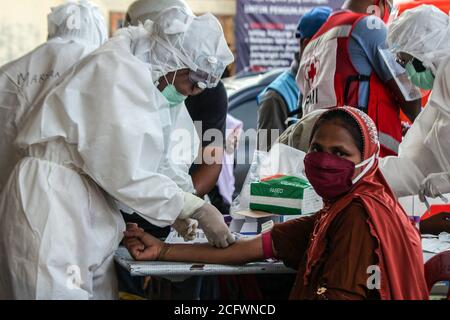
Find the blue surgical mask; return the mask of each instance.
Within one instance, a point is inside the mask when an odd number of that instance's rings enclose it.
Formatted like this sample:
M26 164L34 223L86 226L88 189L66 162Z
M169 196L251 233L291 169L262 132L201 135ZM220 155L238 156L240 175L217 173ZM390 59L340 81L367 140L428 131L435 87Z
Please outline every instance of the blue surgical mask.
M173 107L177 106L182 103L187 99L187 96L183 95L177 91L176 87L174 85L175 78L176 76L176 71L175 74L173 78L172 84L167 84L167 85L162 92L162 94L166 99L171 107ZM167 78L165 78L167 83L168 83Z
M423 68L426 70L418 72L415 66L414 65L413 61L409 61L411 62L408 62L405 68L407 72L409 78L414 85L420 88L427 90L431 90L433 87L435 78L433 74L429 68Z

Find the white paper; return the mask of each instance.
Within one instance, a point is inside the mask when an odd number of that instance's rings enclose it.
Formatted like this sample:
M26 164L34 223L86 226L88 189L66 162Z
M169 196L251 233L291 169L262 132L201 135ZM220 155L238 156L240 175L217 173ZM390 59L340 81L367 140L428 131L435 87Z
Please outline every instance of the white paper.
M183 239L183 237L178 234L175 230L172 230L168 236L165 241L165 243L172 244L185 244L204 243L208 243L208 241L202 229L197 229L196 237L194 240L187 242Z
M450 250L450 242L442 241L441 241L437 238L423 238L422 241L422 245L423 251L427 252L436 253L436 254L442 252L446 250Z
M243 235L256 235L258 232L258 222L248 222L246 221L243 225L241 231L239 232Z

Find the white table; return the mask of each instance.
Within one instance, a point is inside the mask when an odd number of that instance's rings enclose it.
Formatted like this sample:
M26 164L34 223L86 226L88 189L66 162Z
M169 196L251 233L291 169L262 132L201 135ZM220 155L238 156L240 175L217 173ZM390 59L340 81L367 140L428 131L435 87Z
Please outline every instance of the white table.
M260 262L250 263L239 266L222 265L214 264L201 264L182 262L139 261L135 261L124 247L120 247L115 254L115 260L118 264L129 272L131 276L156 276L168 279L174 281L181 281L192 276L225 275L252 274L279 274L296 273L296 270L288 268L281 262Z

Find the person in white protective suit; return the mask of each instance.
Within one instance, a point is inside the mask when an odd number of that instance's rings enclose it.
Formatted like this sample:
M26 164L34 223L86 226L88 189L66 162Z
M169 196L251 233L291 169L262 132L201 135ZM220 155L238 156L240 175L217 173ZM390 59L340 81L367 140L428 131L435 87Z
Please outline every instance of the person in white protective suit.
M192 135L194 146L189 149L189 145L185 145L185 149L181 150L176 138L172 135L177 132L177 129L183 128L188 131L195 132L195 128L191 123L192 121L183 102L171 107L169 116L168 109L160 108L160 118L167 119L163 127L165 140L164 142L165 146L164 150L165 160L161 162L161 166L158 170L158 172L167 176L173 180L183 191L195 193L192 179L189 173L189 168L197 156L198 140L197 135ZM193 15L193 13L187 4L182 0L173 0L155 1L144 0L135 2L131 5L126 15L125 26L137 26L144 23L148 20L155 20L163 10L175 6L183 8L188 14ZM169 156L174 148L173 143L177 144L176 149L190 156L184 161L179 160L174 162L173 156ZM190 233L194 234L196 230L196 225L191 220L191 226ZM122 211L129 213L131 208L121 207ZM156 65L160 64L156 54L153 59ZM171 61L173 65L177 61Z
M226 43L219 21L210 14L197 17L178 7L172 7L162 12L154 22L149 21L143 26L122 29L107 43L75 65L55 88L33 108L33 113L21 127L15 142L27 155L17 164L0 196L0 298L41 299L110 299L118 297L112 257L122 237L125 226L114 200L131 208L153 224L163 226L182 221L178 226L187 226L190 218L198 220L210 243L218 247L226 247L235 241L217 209L181 189L168 177L158 172L165 157L166 126L178 121L172 112L189 94L195 94L202 87L214 87L227 64L234 60ZM184 127L184 121L174 127Z
M0 74L0 191L5 184L14 166L20 158L20 152L13 144L18 128L33 104L40 95L44 95L62 76L64 72L89 53L96 49L107 40L107 31L104 19L98 8L90 2L84 0L77 3L73 2L64 4L52 9L48 17L48 41L24 56L1 67Z
M419 194L422 201L426 202L426 197L434 198L450 192L450 146L449 142L450 134L450 17L435 7L428 5L423 5L406 11L391 23L389 30L388 39L391 48L397 56L397 62L406 68L409 77L415 85L424 89L432 89L432 93L426 106L413 124L400 146L400 151L398 157L387 157L381 161L381 168L384 175L398 197Z

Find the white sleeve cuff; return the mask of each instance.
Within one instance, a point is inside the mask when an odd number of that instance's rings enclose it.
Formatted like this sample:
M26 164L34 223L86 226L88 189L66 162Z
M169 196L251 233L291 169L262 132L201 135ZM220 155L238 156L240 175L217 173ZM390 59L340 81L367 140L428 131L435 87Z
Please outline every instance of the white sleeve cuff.
M181 213L179 217L177 218L182 219L186 219L190 217L195 212L205 204L204 200L190 193L186 192L184 194L184 205Z

